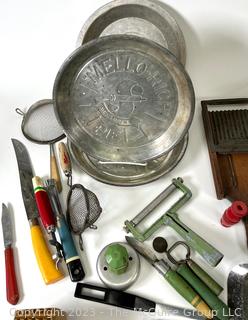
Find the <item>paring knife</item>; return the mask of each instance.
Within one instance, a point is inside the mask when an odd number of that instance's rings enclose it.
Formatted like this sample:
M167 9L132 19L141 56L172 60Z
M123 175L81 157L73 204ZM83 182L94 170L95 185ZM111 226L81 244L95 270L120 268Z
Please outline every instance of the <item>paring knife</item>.
M212 319L212 311L205 302L185 280L175 271L170 268L170 267L163 259L159 260L153 252L144 244L140 242L134 238L126 236L127 242L155 268L159 273L163 275L163 276L179 294L183 297L203 315L207 318Z
M14 257L12 246L13 241L12 226L10 215L8 209L5 204L2 204L2 223L3 235L5 250L5 258L6 280L6 291L7 301L11 304L16 305L19 300L19 293L16 276L15 270Z
M15 150L19 171L22 194L24 204L26 211L27 216L30 226L31 235L33 247L37 262L41 273L45 283L50 284L55 282L63 278L63 274L58 270L57 271L56 265L52 258L51 254L48 248L38 221L38 212L34 196L32 181L33 176L34 176L31 163L28 152L25 146L19 141L15 139L11 139Z
M144 312L148 313L157 319L157 316L166 319L171 316L175 319L189 319L204 320L205 317L198 315L196 311L188 309L178 307L165 304L158 304L153 301L131 294L126 292L120 291L113 289L100 287L88 284L77 283L75 292L74 296L78 298L105 304L126 309L135 311Z

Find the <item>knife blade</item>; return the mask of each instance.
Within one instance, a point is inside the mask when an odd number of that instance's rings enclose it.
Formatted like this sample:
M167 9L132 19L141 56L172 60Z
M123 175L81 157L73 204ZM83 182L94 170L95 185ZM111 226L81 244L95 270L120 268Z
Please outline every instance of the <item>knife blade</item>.
M2 204L2 220L1 218L2 225L3 235L5 250L5 261L6 283L6 293L7 301L11 304L15 305L18 303L19 299L19 292L18 288L16 275L15 268L14 256L12 246L13 241L12 226L11 219L8 208L7 208L5 204Z
M26 211L27 216L30 226L31 237L34 251L38 265L44 281L47 285L55 282L63 278L63 274L56 268L56 265L52 258L51 254L48 248L41 229L39 223L38 216L39 216L34 196L32 181L33 176L34 176L32 167L28 152L26 148L23 143L16 139L12 139L13 144L17 160L20 178L21 189L22 193L23 201Z
M158 259L154 253L149 247L145 245L141 242L132 237L130 237L126 236L126 241L141 255L151 264L154 266L155 263L159 261ZM168 264L168 269L170 268Z
M7 206L3 203L2 204L2 218L1 220L2 224L3 236L4 244L5 248L11 247L13 242L12 226L11 219Z
M141 255L151 264L152 264L159 273L163 275L163 276L178 293L193 306L203 315L210 320L212 317L212 311L205 302L189 284L175 271L170 268L169 264L162 259L159 260L150 248L146 245L135 239L136 238L126 236L126 241Z

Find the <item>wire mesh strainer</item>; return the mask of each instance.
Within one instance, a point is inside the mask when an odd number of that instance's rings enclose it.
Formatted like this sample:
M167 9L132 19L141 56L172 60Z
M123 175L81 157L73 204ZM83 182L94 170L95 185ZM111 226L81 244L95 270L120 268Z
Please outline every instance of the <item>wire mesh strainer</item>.
M21 109L17 108L16 112L23 116L23 119L21 127L23 133L26 138L31 141L35 143L42 144L49 144L54 143L64 138L65 136L62 128L58 122L55 115L53 105L53 100L49 99L45 99L38 101L30 107L25 114Z
M99 201L96 195L91 191L87 189L81 184L76 184L72 185L72 171L70 158L66 147L64 143L60 141L59 146L60 165L68 180L68 184L70 188L67 198L67 217L68 223L71 229L75 234L79 235L79 241L80 249L83 250L83 245L82 234L85 229L89 228L96 229L96 227L94 224L99 217L102 211Z
M30 107L25 114L21 109L17 108L16 111L19 114L23 116L21 127L24 136L29 140L35 143L42 144L50 144L50 172L51 178L55 179L57 185L58 191L61 191L62 187L56 160L53 148L53 144L58 141L64 138L65 136L62 128L58 122L54 112L53 104L53 100L49 99L44 99L37 102Z
M83 250L83 245L82 234L85 229L90 228L95 229L97 228L94 224L99 217L102 211L99 201L95 194L80 184L74 184L70 189L67 198L67 219L71 229L75 234L79 235L79 241L80 249Z

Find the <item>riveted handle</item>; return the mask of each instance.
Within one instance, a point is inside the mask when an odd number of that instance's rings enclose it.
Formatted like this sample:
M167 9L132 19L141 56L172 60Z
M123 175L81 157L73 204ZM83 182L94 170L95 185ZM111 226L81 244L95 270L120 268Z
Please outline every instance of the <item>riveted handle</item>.
M10 304L15 305L18 303L19 299L19 294L16 276L15 270L14 261L13 249L10 247L5 249L5 259L6 279L6 292L7 300Z

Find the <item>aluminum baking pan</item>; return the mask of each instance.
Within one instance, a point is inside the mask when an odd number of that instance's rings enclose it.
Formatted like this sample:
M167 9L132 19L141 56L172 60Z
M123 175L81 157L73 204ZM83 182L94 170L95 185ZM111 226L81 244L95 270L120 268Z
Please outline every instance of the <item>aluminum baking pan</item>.
M148 40L131 36L110 36L94 40L79 48L66 60L59 71L54 85L53 96L56 115L69 139L87 154L97 159L118 162L141 162L157 158L171 151L188 131L193 117L195 103L193 87L191 81L184 68L168 50Z
M89 156L80 150L72 143L68 141L68 147L72 158L82 170L97 180L108 184L120 186L136 186L151 182L159 178L174 169L178 164L182 158L186 150L188 141L188 133L179 144L171 151L167 154L155 160L148 161L147 163L133 164L127 164L105 163Z
M175 20L167 11L164 4L159 1L149 0L116 0L107 4L95 11L86 22L80 32L77 41L77 47L87 42L102 36L118 34L134 35L149 39L163 46L176 56L182 64L185 64L186 58L186 48L183 33Z

